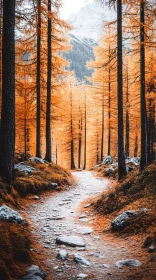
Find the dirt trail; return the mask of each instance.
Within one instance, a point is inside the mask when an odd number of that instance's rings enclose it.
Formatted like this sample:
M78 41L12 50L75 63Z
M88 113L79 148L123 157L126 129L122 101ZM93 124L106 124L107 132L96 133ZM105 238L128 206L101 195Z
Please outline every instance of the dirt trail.
M42 265L44 264L46 271L48 271L48 275L47 279L67 279L65 280L80 279L76 277L81 273L89 275L89 279L104 280L104 279L113 280L126 279L127 268L118 269L115 264L118 260L128 258L137 258L141 261L144 261L142 256L136 250L136 245L138 241L133 239L130 247L129 239L122 240L111 235L107 234L105 235L101 232L94 231L89 234L84 234L85 231L93 229L95 221L95 216L91 213L89 213L88 208L83 208L83 210L80 214L80 206L84 200L88 201L103 191L107 191L111 184L108 180L94 177L91 172L75 172L74 174L78 180L77 186L64 192L58 193L47 198L43 198L28 209L27 214L32 223L32 234L34 234L43 247L39 248L32 248L36 253L41 261ZM62 235L69 236L71 235L83 237L86 244L86 248L73 248L63 245L56 245L56 238ZM80 253L90 262L90 266L80 264L73 261L73 253ZM57 255L60 248L66 249L69 255L68 261L62 261L57 259ZM137 268L128 268L129 271ZM79 218L83 213L84 217ZM43 255L47 259L43 260Z

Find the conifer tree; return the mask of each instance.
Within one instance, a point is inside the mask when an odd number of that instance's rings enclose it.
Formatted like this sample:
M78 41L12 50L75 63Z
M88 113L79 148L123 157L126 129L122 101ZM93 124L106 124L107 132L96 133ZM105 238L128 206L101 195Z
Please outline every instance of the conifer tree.
M6 178L6 180L10 182L13 178L14 162L15 140L15 0L6 0L3 4L3 28L2 51L2 106L1 129L0 162L0 175Z

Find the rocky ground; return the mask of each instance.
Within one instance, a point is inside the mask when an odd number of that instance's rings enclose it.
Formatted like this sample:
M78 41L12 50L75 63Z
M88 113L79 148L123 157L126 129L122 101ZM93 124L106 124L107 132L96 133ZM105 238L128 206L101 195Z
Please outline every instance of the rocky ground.
M48 197L42 197L34 203L26 207L26 210L20 213L31 223L31 232L34 240L31 250L36 263L40 265L42 269L47 275L46 280L59 279L71 280L78 279L106 280L145 279L155 279L152 272L154 268L154 264L152 261L152 254L142 247L142 239L138 236L132 237L116 236L112 231L104 232L104 224L100 223L100 219L90 210L90 204L95 196L99 195L103 191L107 192L112 187L110 181L102 178L96 178L93 173L89 172L74 172L78 182L75 188L71 188L65 192L57 193ZM23 278L29 280L34 279L39 280L45 278L30 278L33 276L30 273L30 277ZM141 270L144 272L141 275L136 273ZM107 220L107 224L111 225L111 221Z

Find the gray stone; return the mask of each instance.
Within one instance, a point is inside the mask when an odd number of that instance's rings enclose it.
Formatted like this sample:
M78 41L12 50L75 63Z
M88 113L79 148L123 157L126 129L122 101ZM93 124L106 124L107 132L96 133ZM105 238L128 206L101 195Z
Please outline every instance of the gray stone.
M61 220L65 218L64 216L54 216L49 218L51 220Z
M29 160L33 162L44 164L46 162L41 158L35 157L31 157Z
M136 216L142 213L146 213L147 211L147 209L145 208L139 211L128 210L119 215L119 216L112 221L111 226L114 230L122 230L126 225L127 220L132 217Z
M142 265L142 264L139 260L135 259L127 259L125 260L121 260L116 262L116 266L119 268L123 267L124 266L132 266L137 267Z
M34 198L34 200L39 200L40 198L40 197L36 195L32 198Z
M54 189L58 187L58 184L56 183L51 183L51 185Z
M107 156L103 161L103 164L108 165L113 163L113 160L111 156Z
M35 265L30 266L27 270L27 274L28 273L24 278L21 279L25 280L42 280L46 278L46 274L45 273L41 271L40 267Z
M77 231L78 233L86 235L93 233L93 229L89 227L80 227Z
M26 175L30 174L31 173L36 169L32 167L27 165L23 162L21 162L19 163L14 165L14 169L16 169L20 171Z
M80 274L76 277L79 279L85 279L89 276L86 274L81 273L82 274Z
M108 167L110 168L106 168L104 171L104 175L106 176L110 176L114 174L115 173L115 169L112 167Z
M88 204L84 206L84 208L88 208L92 205L90 204Z
M136 166L138 166L140 163L140 157L137 157L131 158L130 157L126 159L125 162L127 163L131 163Z
M73 257L73 258L76 262L81 264L84 265L90 266L90 262L81 254L79 253L75 253Z
M0 220L4 220L8 222L19 223L28 224L26 220L22 218L20 214L16 211L5 205L4 205L0 207Z
M82 238L78 236L61 236L57 238L56 239L56 244L61 245L63 244L71 247L85 247L86 245L83 239L84 238Z
M151 245L150 247L149 245L148 252L151 253L156 251L156 250L154 246L155 245Z
M64 261L65 260L67 260L68 256L68 252L65 250L60 250L57 256L58 258Z

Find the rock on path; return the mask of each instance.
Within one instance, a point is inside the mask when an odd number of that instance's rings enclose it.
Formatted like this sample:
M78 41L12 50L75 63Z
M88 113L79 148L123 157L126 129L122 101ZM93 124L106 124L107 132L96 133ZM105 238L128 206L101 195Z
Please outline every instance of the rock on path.
M127 259L125 260L121 260L116 262L116 266L119 268L121 268L123 266L132 266L137 267L142 265L142 264L139 260L135 259Z
M61 245L63 244L71 247L85 247L86 245L84 240L82 240L84 239L78 236L62 236L57 238L56 239L56 244Z
M75 253L73 259L78 263L84 265L90 266L90 262L81 254L79 253Z

